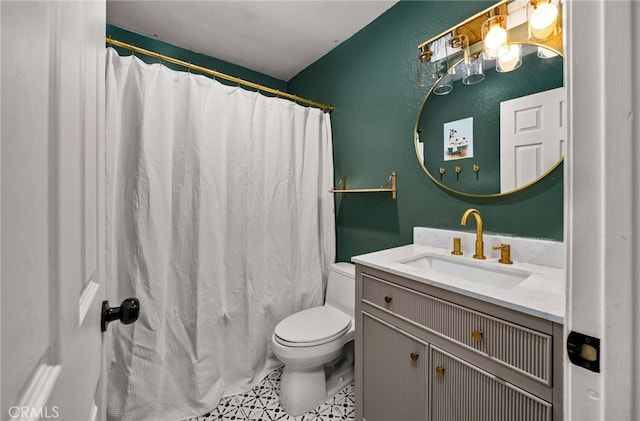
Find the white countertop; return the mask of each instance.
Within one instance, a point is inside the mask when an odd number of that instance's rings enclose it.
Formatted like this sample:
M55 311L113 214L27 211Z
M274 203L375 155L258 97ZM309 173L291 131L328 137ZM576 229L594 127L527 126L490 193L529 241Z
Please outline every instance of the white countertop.
M562 269L515 261L513 265L506 265L499 263L497 258L488 257L484 260L473 259L470 254L459 256L451 256L450 250L423 245L412 244L353 257L351 261L417 281L538 317L554 322L563 324L565 317L565 277ZM457 277L449 276L404 264L402 262L420 257L422 255L439 255L449 260L465 262L477 266L490 269L512 269L530 272L531 276L510 288L506 288L483 284Z

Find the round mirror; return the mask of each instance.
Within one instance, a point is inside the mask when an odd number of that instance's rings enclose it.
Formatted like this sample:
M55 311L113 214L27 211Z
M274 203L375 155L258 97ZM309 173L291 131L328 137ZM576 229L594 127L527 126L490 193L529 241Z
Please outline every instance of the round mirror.
M470 196L498 196L515 192L543 178L562 162L566 138L563 78L563 58L549 50L533 45L521 45L521 64L510 69L496 68L495 61L484 61L484 80L473 84L462 83L463 72L457 68L466 64L462 61L451 71L445 74L446 82L454 88L444 95L435 95L442 78L431 88L424 101L417 119L415 141L417 157L426 174L435 182L447 190Z

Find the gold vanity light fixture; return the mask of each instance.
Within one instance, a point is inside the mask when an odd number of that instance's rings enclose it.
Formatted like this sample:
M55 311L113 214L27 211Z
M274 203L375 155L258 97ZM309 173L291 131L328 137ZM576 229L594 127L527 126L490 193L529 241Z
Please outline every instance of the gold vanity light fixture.
M439 73L433 81L438 80L445 73L440 70L444 67L451 71L451 65L460 63L462 55L458 49L454 55L455 61L450 60L451 54L444 51L444 42L462 34L467 37L469 54L464 56L466 67L480 50L484 61L496 60L496 69L500 72L512 71L520 66L523 52L521 44L539 45L538 58L548 58L563 54L563 39L560 34L562 25L562 0L503 0L419 45L419 60L427 60L437 68ZM465 66L459 66L462 70Z
M489 17L482 25L482 34L484 58L488 60L495 60L505 51L501 49L508 43L507 22L507 16L502 14Z
M462 52L462 61L465 65L469 63L470 57L469 45L469 41L467 36L463 34L456 34L454 31L449 38L446 43L446 54L448 61L447 67L450 74L455 74L457 70L455 64L453 57L457 52Z
M521 49L519 44L509 43L507 27L507 15L501 14L489 17L483 24L482 28L484 57L487 59L496 59L496 72L510 72L520 67L521 63Z
M432 72L430 68L429 63L433 55L433 53L428 45L422 45L420 48L420 52L418 56L417 72L418 72L417 76L418 84L421 88L426 88L430 87L433 83Z
M466 85L471 85L479 82L484 79L484 68L482 58L480 54L471 54L469 41L469 37L465 34L454 31L451 36L446 45L447 49L447 60L456 60L452 58L461 52L462 58L459 63L448 63L449 74L461 73L462 77L462 83Z
M433 55L433 53L430 49L429 45L425 44L420 46L420 52L418 57L421 62L426 62L430 61Z
M432 87L432 92L436 95L447 95L453 88L447 65L438 64L438 56L446 55L444 41L432 44L426 43L419 46L418 63L417 67L418 73L418 85L422 88Z
M559 16L558 6L552 2L554 0L530 0L527 6L528 33L530 41L537 42L543 41L555 34L557 28L558 14Z
M454 63L452 63L452 56L450 56L454 44L452 44L452 38L444 37L441 41L434 43L434 47L436 50L436 56L440 57L444 54L444 63L433 63L434 75L437 80L432 89L432 93L436 95L445 95L449 93L453 90L453 83L452 75L455 74L455 70Z

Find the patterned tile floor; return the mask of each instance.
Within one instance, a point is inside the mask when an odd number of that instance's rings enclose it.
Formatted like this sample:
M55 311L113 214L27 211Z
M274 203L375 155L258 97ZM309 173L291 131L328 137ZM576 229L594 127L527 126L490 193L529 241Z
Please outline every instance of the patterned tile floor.
M255 421L334 421L338 420L345 421L354 420L354 388L351 384L325 403L305 414L295 417L289 415L280 407L279 400L280 379L282 372L282 368L273 371L251 390L246 393L223 398L217 407L207 414L196 418L192 418L187 421L212 421L216 420Z

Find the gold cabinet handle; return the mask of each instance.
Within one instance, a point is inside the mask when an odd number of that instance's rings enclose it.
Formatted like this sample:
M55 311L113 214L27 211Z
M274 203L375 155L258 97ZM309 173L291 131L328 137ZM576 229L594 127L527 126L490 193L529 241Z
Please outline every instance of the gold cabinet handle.
M441 366L437 366L435 369L435 372L438 377L442 377L444 376L445 368Z
M478 330L474 330L471 335L476 342L481 342L483 339L483 332Z
M411 360L415 362L416 361L417 361L419 357L419 353L414 352L413 351L410 355Z
M392 297L390 296L386 296L385 295L384 300L387 303L391 303L392 299Z

